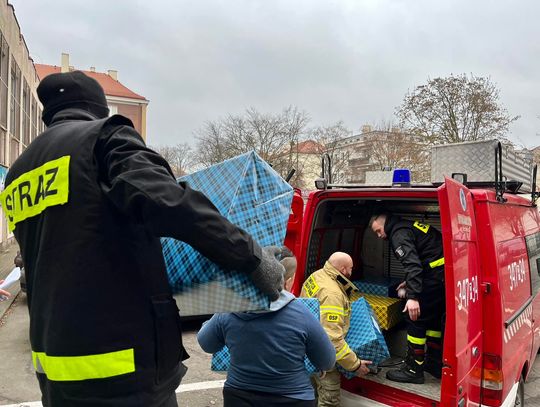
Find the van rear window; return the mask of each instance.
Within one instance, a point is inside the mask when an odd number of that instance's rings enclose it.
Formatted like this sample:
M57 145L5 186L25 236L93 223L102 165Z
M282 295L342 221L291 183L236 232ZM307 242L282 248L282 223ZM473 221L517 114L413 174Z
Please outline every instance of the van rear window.
M540 233L536 233L525 237L529 261L529 265L531 276L532 295L536 295L540 290Z

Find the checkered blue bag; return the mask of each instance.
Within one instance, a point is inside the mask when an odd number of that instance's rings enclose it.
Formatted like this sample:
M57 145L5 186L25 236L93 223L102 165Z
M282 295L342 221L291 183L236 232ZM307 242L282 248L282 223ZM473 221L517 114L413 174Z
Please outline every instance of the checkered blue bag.
M213 354L211 364L211 371L227 371L230 366L230 354L226 345L221 350ZM310 313L312 313L319 320L320 305L318 300L314 298L298 298L294 300L301 303L306 306ZM308 374L316 373L317 369L305 355L304 361L305 367Z
M282 246L285 237L293 193L293 189L263 160L254 151L236 157L178 179L186 181L191 187L204 193L227 219L249 232L261 246L275 245ZM255 287L243 272L225 272L186 243L170 238L162 238L161 242L169 280L182 315L206 315L218 312L236 312L265 309L269 306L268 298Z
M377 322L376 318L370 306L363 297L358 300L353 302L351 308L351 312L350 327L345 339L352 351L355 352L360 359L373 361L374 367L390 356L385 340ZM353 372L347 371L337 364L338 369L345 377L349 379L355 376Z
M360 280L352 281L361 293L376 295L386 297L396 297L397 295L395 289L402 280L399 279L382 278L378 279Z

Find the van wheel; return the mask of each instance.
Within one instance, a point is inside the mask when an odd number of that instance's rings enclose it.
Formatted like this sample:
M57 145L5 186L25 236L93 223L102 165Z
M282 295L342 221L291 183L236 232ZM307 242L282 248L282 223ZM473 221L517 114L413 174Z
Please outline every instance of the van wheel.
M522 407L525 405L524 400L524 382L522 377L521 377L519 382L516 396L515 403L516 404L513 405Z

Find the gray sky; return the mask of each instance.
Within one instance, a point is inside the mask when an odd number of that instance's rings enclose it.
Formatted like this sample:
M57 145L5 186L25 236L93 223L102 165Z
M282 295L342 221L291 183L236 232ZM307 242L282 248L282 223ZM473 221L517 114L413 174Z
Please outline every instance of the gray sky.
M528 147L540 145L540 29L540 1L513 1L354 0L346 1L290 0L224 0L220 1L148 0L55 0L46 2L34 0L11 0L32 56L37 63L60 65L60 53L69 52L71 65L84 70L94 65L98 70L118 69L120 82L150 100L148 115L148 142L154 145L193 141L193 132L207 120L213 120L231 113L240 113L251 106L262 112L278 112L285 106L294 105L310 114L313 125L327 124L342 120L355 133L364 124L374 124L390 120L406 92L434 77L463 73L488 76L498 85L502 102L511 114L522 116L511 128L510 139Z

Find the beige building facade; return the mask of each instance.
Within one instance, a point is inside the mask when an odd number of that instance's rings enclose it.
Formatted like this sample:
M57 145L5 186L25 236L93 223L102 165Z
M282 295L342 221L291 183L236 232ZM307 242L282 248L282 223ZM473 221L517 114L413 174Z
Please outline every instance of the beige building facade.
M39 82L38 76L15 14L13 6L4 0L0 0L0 177L2 190L5 176L9 167L30 143L44 128L41 118L41 105L37 97L36 89ZM3 213L0 213L0 245L5 246L14 236L8 232Z

